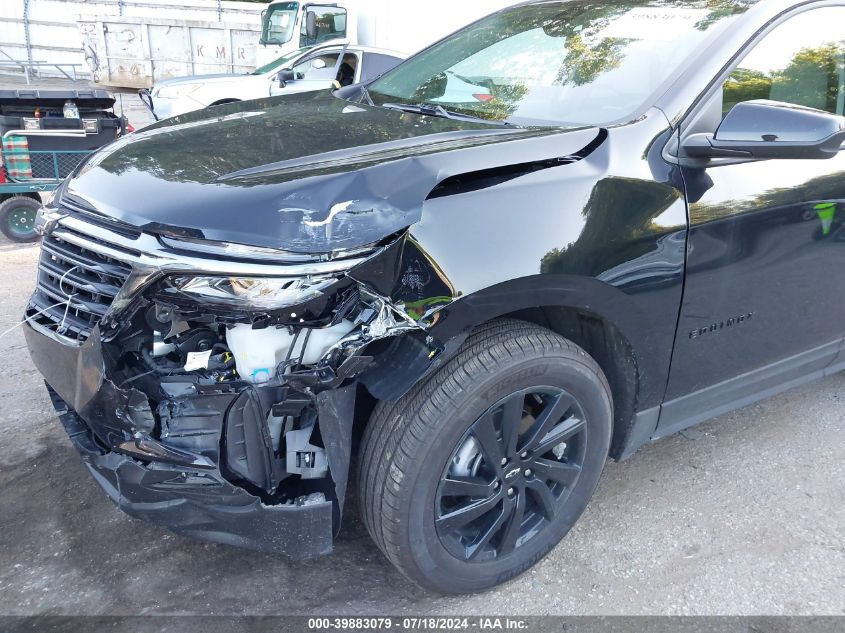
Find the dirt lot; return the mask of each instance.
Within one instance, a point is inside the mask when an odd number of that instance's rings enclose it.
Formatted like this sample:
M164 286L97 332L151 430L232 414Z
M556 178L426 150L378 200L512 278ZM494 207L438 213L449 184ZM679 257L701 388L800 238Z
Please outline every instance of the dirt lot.
M0 614L295 614L328 613L403 614L845 614L845 406L843 374L796 390L647 448L624 464L609 464L597 494L583 519L551 556L525 576L487 595L445 599L427 594L405 581L380 557L357 519L349 520L333 556L295 565L279 558L188 540L126 517L109 502L88 475L54 415L38 375L29 360L19 328L0 340L0 447ZM0 241L0 333L17 323L34 280L37 248Z

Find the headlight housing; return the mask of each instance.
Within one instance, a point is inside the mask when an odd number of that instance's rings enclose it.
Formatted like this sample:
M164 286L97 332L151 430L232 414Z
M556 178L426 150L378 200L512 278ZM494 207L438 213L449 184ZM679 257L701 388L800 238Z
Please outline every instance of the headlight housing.
M244 310L269 311L280 310L304 304L323 296L324 292L338 282L340 278L333 276L321 276L289 278L212 276L179 276L169 278L165 284L167 293L175 293L191 300L220 307Z

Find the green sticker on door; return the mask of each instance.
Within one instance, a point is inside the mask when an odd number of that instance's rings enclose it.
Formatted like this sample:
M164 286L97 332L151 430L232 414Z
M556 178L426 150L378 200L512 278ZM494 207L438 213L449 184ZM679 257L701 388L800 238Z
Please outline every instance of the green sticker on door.
M822 223L823 235L828 236L831 231L837 208L836 203L828 202L815 205L815 209Z

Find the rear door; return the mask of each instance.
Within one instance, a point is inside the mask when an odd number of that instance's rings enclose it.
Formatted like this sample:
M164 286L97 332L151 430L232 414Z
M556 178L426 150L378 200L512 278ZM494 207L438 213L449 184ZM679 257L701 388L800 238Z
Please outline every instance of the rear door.
M830 160L771 160L682 170L688 193L690 229L685 293L665 406L660 425L665 434L717 412L723 407L790 380L798 380L822 369L834 359L845 327L845 151ZM790 15L761 36L705 103L711 103L710 114L703 112L682 127L681 134L715 132L724 114L739 101L768 99L811 107L840 115L845 115L845 6L828 6Z

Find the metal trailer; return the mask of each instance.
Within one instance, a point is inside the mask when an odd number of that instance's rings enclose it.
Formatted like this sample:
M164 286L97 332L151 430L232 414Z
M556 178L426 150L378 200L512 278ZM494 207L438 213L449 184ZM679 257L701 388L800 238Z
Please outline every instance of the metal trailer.
M52 192L89 155L131 129L125 118L114 114L114 98L104 91L88 90L64 90L42 91L28 90L0 90L0 232L13 241L20 242L36 241L38 236L35 230L36 215L42 205L41 194Z
M35 223L37 212L42 205L41 194L52 192L92 150L61 150L57 151L20 149L7 150L8 140L13 137L26 137L34 135L34 131L22 130L12 130L3 134L2 155L3 165L0 169L0 231L9 239L16 242L37 242L38 236L35 230ZM11 162L18 164L28 163L31 167L29 176L16 176L17 170L10 172L6 166ZM66 132L55 132L39 136L65 137L79 135Z

